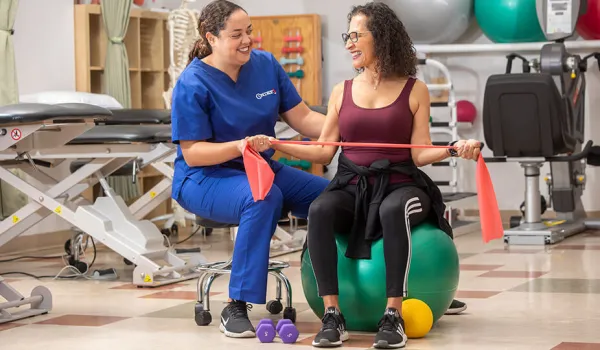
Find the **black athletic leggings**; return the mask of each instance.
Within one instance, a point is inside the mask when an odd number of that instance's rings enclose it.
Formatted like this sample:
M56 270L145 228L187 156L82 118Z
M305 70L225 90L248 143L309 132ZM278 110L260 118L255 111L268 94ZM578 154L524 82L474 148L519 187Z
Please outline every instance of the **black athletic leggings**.
M411 250L410 243L410 227L422 222L428 215L430 208L430 200L426 193L418 187L405 185L402 187L390 185L386 192L386 196L382 202L379 211L383 234L384 254L386 269L386 287L387 297L405 297L407 292L407 282ZM310 206L308 219L309 225L307 242L309 255L312 263L317 282L319 296L339 295L337 269L337 251L334 233L350 232L353 221L356 185L349 185L342 189L322 193Z

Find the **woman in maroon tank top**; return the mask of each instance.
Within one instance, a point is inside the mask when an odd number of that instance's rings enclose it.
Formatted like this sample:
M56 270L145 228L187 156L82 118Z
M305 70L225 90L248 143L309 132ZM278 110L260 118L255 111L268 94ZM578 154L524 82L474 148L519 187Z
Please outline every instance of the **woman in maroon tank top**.
M440 226L448 225L447 233L452 236L451 229L443 217L443 203L433 196L440 191L433 184L427 185L417 168L454 156L476 160L479 154L479 142L475 140L457 140L454 152L444 149L405 149L342 147L338 171L330 186L310 207L307 244L316 277L319 294L323 298L326 309L322 328L312 344L317 347L329 347L339 345L348 338L343 317L338 304L337 262L334 232L349 232L351 236L346 256L357 258L370 258L370 242L383 236L386 270L388 305L382 316L374 343L375 348L395 348L404 347L406 340L401 310L402 300L407 294L407 282L410 257L410 228L431 216L434 211L440 218ZM385 3L371 2L364 5L354 7L348 16L349 24L348 32L342 35L346 48L352 56L353 66L358 73L355 78L337 84L331 93L326 121L319 141L371 142L431 145L429 124L430 96L426 84L415 78L417 61L412 42L396 14ZM328 165L336 153L337 146L309 146L276 144L271 147L296 157ZM464 304L454 300L454 309L465 309ZM371 216L374 207L377 211Z

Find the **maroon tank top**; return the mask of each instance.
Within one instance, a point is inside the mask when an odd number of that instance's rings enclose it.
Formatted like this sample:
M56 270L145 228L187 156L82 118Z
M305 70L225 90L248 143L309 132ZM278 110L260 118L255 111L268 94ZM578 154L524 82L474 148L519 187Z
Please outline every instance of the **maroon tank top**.
M381 108L364 108L357 106L354 102L352 95L353 80L346 80L344 86L344 92L342 104L339 113L339 131L342 142L394 143L399 144L411 144L413 121L413 115L409 103L409 96L416 80L415 78L409 78L397 99L389 105ZM411 151L407 148L376 148L343 146L342 151L348 159L360 166L370 166L374 161L386 158L392 163L407 161L411 160ZM413 181L409 176L393 172L390 176L390 183ZM350 183L356 183L356 177Z

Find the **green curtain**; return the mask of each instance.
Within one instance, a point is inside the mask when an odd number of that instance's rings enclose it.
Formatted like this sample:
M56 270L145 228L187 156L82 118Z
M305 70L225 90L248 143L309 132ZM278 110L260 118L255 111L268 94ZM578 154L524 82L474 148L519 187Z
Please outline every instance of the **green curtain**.
M13 30L19 0L0 0L0 105L5 105L18 103L18 87L13 42L12 38Z
M17 104L19 100L18 86L15 61L14 49L12 36L19 0L0 0L0 105ZM0 204L0 215L2 219L7 216L15 212L29 202L28 197L17 189L9 185L5 181L0 181L0 191L1 195ZM11 172L22 179L26 178L25 174L22 170L14 169Z
M131 93L128 56L124 42L124 38L126 34L129 22L130 10L132 1L122 0L102 0L101 5L103 21L108 40L108 43L104 68L104 85L105 93L113 97L125 108L131 108Z

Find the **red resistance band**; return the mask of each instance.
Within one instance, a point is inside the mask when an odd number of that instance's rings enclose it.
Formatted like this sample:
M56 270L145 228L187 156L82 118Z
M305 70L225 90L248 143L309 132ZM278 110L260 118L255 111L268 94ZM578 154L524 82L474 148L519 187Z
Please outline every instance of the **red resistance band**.
M503 227L493 184L483 157L480 152L477 162L476 177L478 200L483 241L487 243L492 240L503 238ZM244 163L252 194L255 201L263 200L271 189L274 179L274 174L269 165L261 155L254 150L246 143L242 154ZM408 144L364 143L336 142L310 141L302 141L282 140L272 139L270 143L277 144L288 144L311 145L364 147L393 148L444 148L446 149L455 148L455 146L416 145Z

